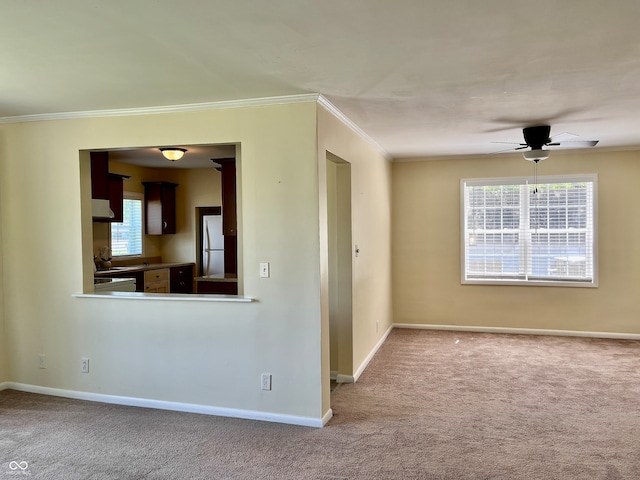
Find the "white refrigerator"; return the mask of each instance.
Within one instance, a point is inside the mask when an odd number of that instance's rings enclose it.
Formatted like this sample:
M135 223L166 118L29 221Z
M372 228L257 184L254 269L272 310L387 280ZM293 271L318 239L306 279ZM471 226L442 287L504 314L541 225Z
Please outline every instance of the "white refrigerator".
M202 258L203 276L224 274L224 237L222 231L222 215L206 215L202 217L203 221L202 228Z

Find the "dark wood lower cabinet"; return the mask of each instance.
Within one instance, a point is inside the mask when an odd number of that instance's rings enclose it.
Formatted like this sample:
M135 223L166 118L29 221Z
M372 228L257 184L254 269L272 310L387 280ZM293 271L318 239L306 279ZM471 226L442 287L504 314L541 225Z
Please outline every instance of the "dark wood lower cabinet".
M196 293L209 294L218 294L237 295L238 291L238 287L237 282L226 282L204 281L196 281L197 289Z
M192 294L194 290L194 265L187 265L189 266L172 267L170 270L170 293Z

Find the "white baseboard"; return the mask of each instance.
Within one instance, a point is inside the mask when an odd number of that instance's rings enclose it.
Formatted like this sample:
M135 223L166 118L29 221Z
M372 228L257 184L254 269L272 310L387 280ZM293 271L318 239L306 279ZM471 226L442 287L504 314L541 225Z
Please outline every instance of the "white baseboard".
M335 379L336 383L341 383L339 384L346 383L354 383L355 381L354 376L342 374L337 374L336 378Z
M2 382L4 383L0 383L0 391L2 391L10 388L9 383L10 382Z
M640 334L605 332L597 332L564 330L542 329L517 328L495 327L471 326L449 325L416 324L394 323L393 328L422 329L486 333L524 334L529 335L567 336L618 339L640 340Z
M336 371L331 371L330 374L330 379L331 381L335 381L337 383L354 383L354 377L350 375L341 374Z
M12 382L6 382L0 385L0 389L12 389L25 392L112 404L183 412L262 421L320 428L332 417L331 409L321 418L304 417L264 412L217 407L195 404L182 403L131 397L109 395L60 389Z
M387 330L365 359L360 366L356 371L354 375L350 375L342 374L336 371L331 371L330 376L331 380L341 384L344 383L355 383L359 378L366 368L374 356L385 341L388 336L393 328L393 324Z
M372 359L380 348L384 343L395 325L391 325L384 334L365 359L360 366L355 372L353 376L353 383L357 382L357 381L364 371Z
M326 425L326 424L333 416L332 410L330 407L328 410L322 418L322 426Z

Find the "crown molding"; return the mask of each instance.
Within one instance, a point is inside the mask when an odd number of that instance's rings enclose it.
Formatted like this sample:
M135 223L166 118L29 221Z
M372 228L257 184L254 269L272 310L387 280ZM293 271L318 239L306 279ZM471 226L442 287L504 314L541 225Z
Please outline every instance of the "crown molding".
M44 121L113 117L201 111L240 108L305 103L317 102L344 124L383 155L386 159L391 160L391 155L385 150L372 138L320 93L268 97L189 104L133 108L66 112L0 117L0 124L7 124Z
M127 116L200 111L265 106L304 103L317 102L319 94L306 94L258 98L189 104L119 109L84 111L51 113L5 117L0 117L0 124L20 123L27 122L60 120Z
M393 158L390 154L371 137L367 134L358 126L321 94L319 94L317 100L318 104L322 106L359 136L373 147L388 160L392 160Z

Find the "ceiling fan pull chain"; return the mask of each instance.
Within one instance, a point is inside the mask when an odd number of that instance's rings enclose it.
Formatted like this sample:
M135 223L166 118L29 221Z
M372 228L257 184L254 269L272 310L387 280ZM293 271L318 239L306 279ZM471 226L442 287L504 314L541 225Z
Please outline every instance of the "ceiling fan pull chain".
M534 188L533 193L536 194L538 193L537 171L538 160L534 160Z

